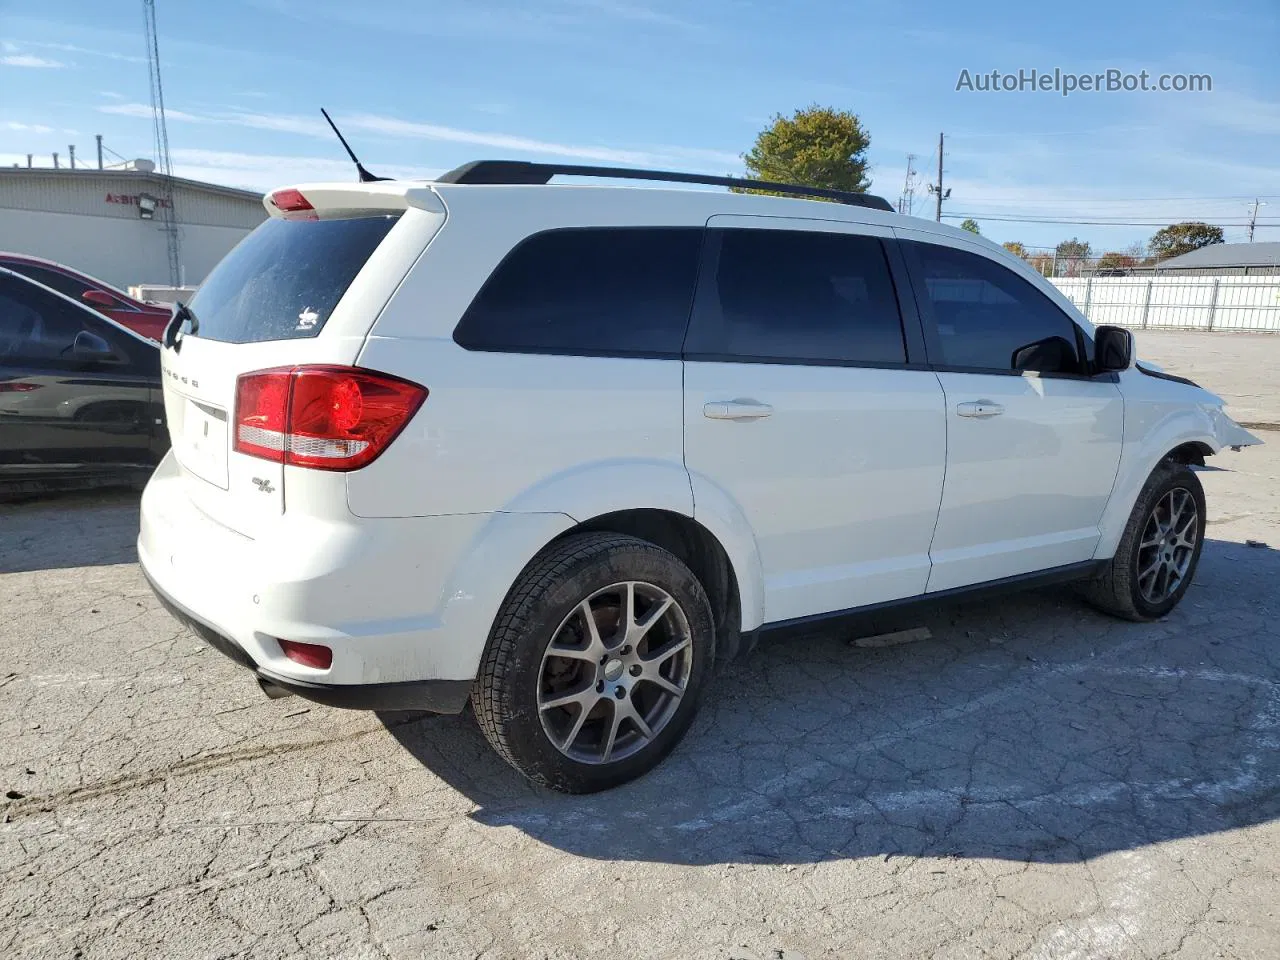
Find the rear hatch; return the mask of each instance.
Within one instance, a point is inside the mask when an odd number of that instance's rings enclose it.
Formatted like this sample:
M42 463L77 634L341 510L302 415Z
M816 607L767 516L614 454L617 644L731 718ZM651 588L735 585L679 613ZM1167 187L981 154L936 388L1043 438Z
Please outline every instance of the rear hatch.
M167 333L162 355L166 415L173 452L190 499L202 512L229 528L249 537L287 509L286 468L283 463L235 449L237 378L256 371L316 364L343 366L353 364L375 319L444 219L443 207L428 188L389 183L304 187L273 193L266 206L273 213L218 264Z

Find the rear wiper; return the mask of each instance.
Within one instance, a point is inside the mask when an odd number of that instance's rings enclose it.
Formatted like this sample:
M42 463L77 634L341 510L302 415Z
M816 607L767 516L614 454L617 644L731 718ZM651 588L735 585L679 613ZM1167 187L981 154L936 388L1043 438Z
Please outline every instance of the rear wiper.
M183 323L189 323L189 333L196 334L199 328L199 320L187 305L177 300L174 305L172 316L164 331L162 343L164 347L171 347L179 352L181 348L181 342L177 334Z

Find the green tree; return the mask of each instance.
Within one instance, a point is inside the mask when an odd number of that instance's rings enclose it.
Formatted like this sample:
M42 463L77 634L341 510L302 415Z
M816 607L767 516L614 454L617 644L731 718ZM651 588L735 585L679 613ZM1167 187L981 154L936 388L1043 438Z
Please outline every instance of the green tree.
M748 179L764 180L813 186L852 192L865 192L868 188L866 152L870 143L870 136L855 113L814 105L797 111L792 117L775 116L770 125L757 136L755 144L749 152L742 155Z
M1052 255L1045 253L1038 253L1028 257L1028 261L1031 266L1040 273L1045 276L1051 276L1055 265L1055 261Z
M959 224L961 229L977 235L981 235L980 227L976 220L971 218L967 218Z
M1155 233L1148 244L1152 255L1159 259L1163 259L1180 255L1205 246L1224 243L1224 234L1221 228L1202 222L1183 222L1164 227Z
M1129 269L1137 265L1137 259L1129 254L1117 251L1109 251L1102 254L1096 266L1098 271L1113 271Z
M1069 260L1081 260L1089 258L1093 252L1089 243L1075 238L1060 242L1055 249L1058 261Z
M1006 250L1015 256L1024 259L1028 259L1028 252L1024 244L1019 241L1008 241L1002 245Z

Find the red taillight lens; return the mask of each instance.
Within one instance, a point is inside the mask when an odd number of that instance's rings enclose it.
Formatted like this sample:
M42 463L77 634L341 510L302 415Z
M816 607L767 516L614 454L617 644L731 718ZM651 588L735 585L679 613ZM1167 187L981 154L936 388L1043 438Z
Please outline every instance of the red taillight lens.
M34 383L9 381L0 383L0 393L7 393L30 392L39 389L41 385Z
M295 189L282 189L270 194L270 203L284 212L292 212L313 211L314 207L301 192Z
M291 660L305 666L320 670L326 670L331 667L333 658L332 649L326 646L286 640L278 641L285 656Z
M381 454L424 402L429 392L422 386L390 376L356 368L333 366L301 366L261 371L240 376L237 382L234 449L249 455L297 466L344 471L362 468Z

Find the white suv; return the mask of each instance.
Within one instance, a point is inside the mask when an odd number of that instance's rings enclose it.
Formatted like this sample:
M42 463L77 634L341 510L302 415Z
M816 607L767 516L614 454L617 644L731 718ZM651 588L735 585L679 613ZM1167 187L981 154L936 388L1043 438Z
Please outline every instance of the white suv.
M254 672L265 690L352 708L460 712L469 700L495 750L531 779L565 791L597 791L642 774L672 749L687 728L715 664L745 650L761 632L986 588L1078 579L1098 607L1133 620L1163 616L1187 591L1202 546L1207 511L1193 465L1225 446L1259 442L1225 415L1220 400L1188 381L1133 364L1127 331L1092 327L1047 280L993 244L953 228L893 214L880 198L826 194L845 203L695 190L546 184L555 173L673 179L673 175L487 161L462 168L436 181L301 185L269 196L270 218L224 259L165 333L164 398L173 447L145 489L138 546L143 569L162 601L213 645Z

